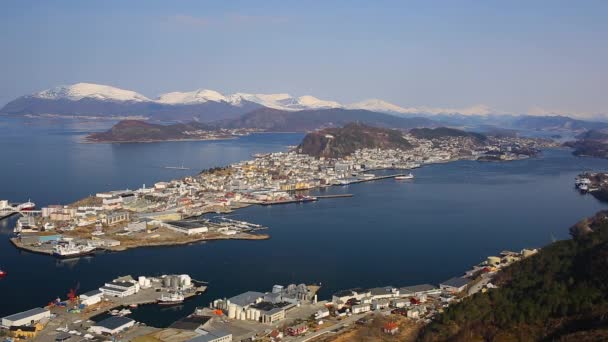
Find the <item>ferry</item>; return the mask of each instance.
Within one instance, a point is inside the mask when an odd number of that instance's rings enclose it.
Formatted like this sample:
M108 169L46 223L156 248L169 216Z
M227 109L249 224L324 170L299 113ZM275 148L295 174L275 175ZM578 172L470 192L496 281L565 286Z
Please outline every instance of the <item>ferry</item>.
M163 167L166 169L181 170L190 170L190 168L186 167L185 168L183 164L180 166L167 166Z
M29 201L18 205L17 206L17 210L20 211L30 211L35 209L36 205L35 203L31 202L31 200L27 200Z
M184 299L185 299L183 295L179 293L171 293L167 294L163 294L159 299L157 304L167 306L171 305L175 305L183 303Z
M409 180L414 178L414 175L411 173L410 173L406 175L400 175L395 177L395 180Z
M73 258L91 254L95 251L95 247L87 245L78 245L70 243L66 245L56 245L53 249L53 256L60 258Z

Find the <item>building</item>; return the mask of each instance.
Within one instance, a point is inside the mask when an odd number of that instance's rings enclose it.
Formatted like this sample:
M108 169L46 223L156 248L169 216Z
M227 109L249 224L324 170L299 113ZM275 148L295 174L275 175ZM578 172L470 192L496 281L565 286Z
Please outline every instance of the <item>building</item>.
M440 289L451 293L457 293L462 292L471 281L470 279L466 278L458 277L454 277L440 284Z
M391 298L400 296L399 295L399 289L394 288L390 286L385 287L373 288L369 290L371 294L372 299Z
M5 328L9 328L12 326L17 326L34 325L39 322L45 319L50 319L51 315L50 311L42 308L35 308L30 310L22 312L8 316L2 318L2 326Z
M339 309L343 307L349 300L354 300L358 301L366 297L371 297L371 291L366 291L359 289L352 289L350 290L345 290L337 292L332 296L332 301Z
M204 222L190 221L172 221L164 223L164 226L169 229L174 231L188 235L201 234L208 232L209 230L208 226Z
M113 316L101 321L90 327L89 331L96 334L101 335L115 335L128 329L134 325L135 321L131 319L126 317L117 316Z
M33 325L19 326L10 326L9 331L11 336L18 339L34 339L40 330L41 331L44 327L39 323L37 323Z
M372 302L372 309L375 310L380 310L388 308L390 303L389 300L390 299L382 298L380 299L374 299Z
M125 211L120 211L122 212L114 212L110 214L109 213L106 217L102 219L102 223L106 224L107 225L114 225L119 223L124 222L129 220L130 216L129 212Z
M368 304L361 304L357 305L353 305L351 308L352 313L355 314L363 313L367 312L371 310L371 306Z
M80 303L85 305L88 306L96 304L100 302L101 302L102 298L103 292L99 290L94 290L90 291L80 295Z
M442 290L435 286L428 284L417 285L399 288L400 296L405 297L417 296L423 294L429 295L433 295L440 294Z
M394 335L399 331L398 325L394 322L387 322L383 327L383 332L387 334Z
M232 339L232 334L221 330L209 330L204 334L196 337L192 339L188 340L188 342L232 342L233 338Z
M321 319L330 316L330 312L328 308L323 308L319 310L315 313L315 319Z
M287 328L286 331L289 336L297 336L305 333L308 331L308 327L305 323L302 323L295 325Z
M108 283L99 289L104 295L115 297L124 297L135 294L135 293L139 292L140 287L138 283L134 283L126 281L115 281Z

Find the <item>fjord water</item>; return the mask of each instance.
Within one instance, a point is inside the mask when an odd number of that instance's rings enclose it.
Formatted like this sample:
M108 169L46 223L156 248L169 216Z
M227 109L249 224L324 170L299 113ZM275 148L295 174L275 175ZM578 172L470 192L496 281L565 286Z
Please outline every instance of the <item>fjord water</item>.
M0 221L0 267L10 274L0 281L0 316L42 305L59 296L64 298L71 287L87 292L120 275L158 275L170 273L189 273L196 279L211 282L207 293L175 308L141 307L134 311L133 318L157 326L165 326L216 298L232 296L247 290L267 291L275 284L302 283L322 283L321 299L326 299L337 289L386 285L401 286L423 283L438 283L501 251L543 246L555 239L568 239L568 227L580 219L606 207L591 197L578 194L573 187L574 176L584 170L608 170L608 160L575 158L568 150L546 150L539 158L503 163L487 163L464 161L426 166L414 171L415 180L400 182L391 179L328 189L325 193L353 193L354 197L319 201L314 203L268 207L250 207L233 213L236 218L267 225L272 239L261 241L222 241L172 247L144 248L69 261L17 251L7 240L16 219ZM87 132L106 128L109 124L66 121L9 120L1 119L3 161L0 170L0 197L16 201L31 199L41 205L70 202L96 192L137 186L196 173L200 169L247 159L254 153L284 150L300 141L302 134L258 134L231 141L124 144L81 144L81 139ZM167 165L182 165L193 168L188 172L162 169Z

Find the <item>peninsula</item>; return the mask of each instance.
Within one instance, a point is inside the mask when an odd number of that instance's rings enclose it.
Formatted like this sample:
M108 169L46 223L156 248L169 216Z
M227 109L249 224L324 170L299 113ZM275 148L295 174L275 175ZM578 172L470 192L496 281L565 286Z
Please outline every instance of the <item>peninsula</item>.
M443 128L425 131L403 131L374 127L358 123L352 123L340 128L330 128L309 133L294 151L256 155L255 159L206 170L198 174L133 190L128 189L103 192L68 205L53 205L42 208L39 212L23 213L15 228L16 237L10 239L18 248L59 257L75 257L101 249L115 251L139 247L186 244L204 241L230 239L265 240L268 236L257 231L266 228L255 223L233 220L227 213L249 205L277 205L291 203L304 203L324 199L332 196L315 196L305 191L407 175L398 173L374 174L379 170L410 170L427 164L466 159L481 160L490 156L498 160L512 160L526 158L541 148L555 146L552 142L540 139L483 136L462 131Z

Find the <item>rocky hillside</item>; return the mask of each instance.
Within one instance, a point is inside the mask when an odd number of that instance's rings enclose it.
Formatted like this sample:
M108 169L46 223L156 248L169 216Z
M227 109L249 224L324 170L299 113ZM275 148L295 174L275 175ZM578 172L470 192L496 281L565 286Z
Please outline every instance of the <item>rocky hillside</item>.
M443 127L439 127L434 129L426 128L419 128L410 130L410 134L416 138L421 139L437 139L453 137L457 137L470 138L478 142L483 142L488 138L482 134L470 132L465 131L451 128Z
M359 149L368 148L397 149L408 149L413 146L403 137L402 131L370 126L359 123L351 123L341 128L329 128L310 133L305 136L302 142L298 147L298 152L317 157L337 158L347 156Z
M166 125L154 124L138 120L122 120L106 132L94 133L88 136L86 140L90 142L138 142L155 141L172 140L193 139L192 135L186 134L186 132L201 131L208 131L212 129L204 124L193 122L185 124L178 124Z
M352 122L359 122L381 127L402 129L420 127L434 127L438 125L430 119L417 117L408 118L363 110L331 109L318 110L288 111L266 108L262 108L243 115L235 119L218 122L218 126L226 128L250 128L273 132L303 132L310 131L321 128L334 127L340 127Z
M573 239L556 242L544 248L537 254L507 268L499 274L496 283L499 287L486 293L479 293L451 306L423 331L419 339L425 341L449 340L454 341L603 341L608 340L608 240L608 212L600 212L595 216L584 221L571 229Z
M574 149L573 154L579 156L586 156L604 158L608 158L608 131L604 129L602 130L590 130L580 134L577 136L575 141L566 142L564 145Z

